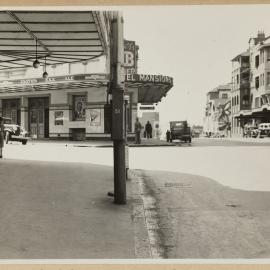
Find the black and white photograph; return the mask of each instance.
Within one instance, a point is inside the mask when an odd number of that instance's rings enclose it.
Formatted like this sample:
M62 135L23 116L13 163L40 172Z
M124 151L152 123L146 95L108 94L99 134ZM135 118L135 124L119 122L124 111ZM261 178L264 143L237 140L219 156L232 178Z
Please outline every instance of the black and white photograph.
M270 134L270 5L234 5L90 6L0 7L0 250L0 261L26 260L33 263L37 260L75 260L83 262L110 261L141 263L145 261L155 263L173 261L177 263L208 262L270 262L270 182L269 178Z

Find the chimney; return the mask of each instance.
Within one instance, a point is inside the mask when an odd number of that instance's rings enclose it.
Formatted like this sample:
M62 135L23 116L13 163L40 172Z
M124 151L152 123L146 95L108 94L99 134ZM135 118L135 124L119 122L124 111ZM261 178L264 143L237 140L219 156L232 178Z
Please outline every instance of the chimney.
M258 31L257 36L257 43L260 43L258 42L262 43L265 39L265 35L264 31Z

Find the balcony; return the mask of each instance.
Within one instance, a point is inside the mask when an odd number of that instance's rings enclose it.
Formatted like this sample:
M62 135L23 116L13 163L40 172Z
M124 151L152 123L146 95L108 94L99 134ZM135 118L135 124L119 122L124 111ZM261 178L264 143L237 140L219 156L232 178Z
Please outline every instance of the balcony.
M249 86L250 84L250 83L249 79L241 79L240 81L240 85L243 86Z
M250 66L251 65L247 62L242 62L241 65L242 68L249 68Z
M240 107L240 110L250 110L251 108L251 103L242 103Z

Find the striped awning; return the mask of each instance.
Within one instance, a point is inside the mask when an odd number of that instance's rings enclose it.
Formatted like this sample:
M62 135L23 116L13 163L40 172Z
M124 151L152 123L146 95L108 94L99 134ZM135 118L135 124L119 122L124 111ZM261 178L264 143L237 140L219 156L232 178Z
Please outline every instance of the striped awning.
M84 61L97 57L105 53L107 48L104 26L101 25L101 12L93 11L0 11L0 71L12 68L17 68L32 67L36 57L41 64L44 64L46 56L46 65L52 65Z

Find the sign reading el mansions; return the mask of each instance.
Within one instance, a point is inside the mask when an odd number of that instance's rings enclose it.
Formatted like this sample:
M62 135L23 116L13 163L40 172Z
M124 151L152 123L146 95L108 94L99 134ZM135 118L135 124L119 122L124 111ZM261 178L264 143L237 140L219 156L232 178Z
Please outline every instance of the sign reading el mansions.
M171 85L173 84L173 78L168 76L158 75L154 75L136 74L127 74L125 77L125 81L128 82L140 82L145 83L149 82L154 83L159 83Z

